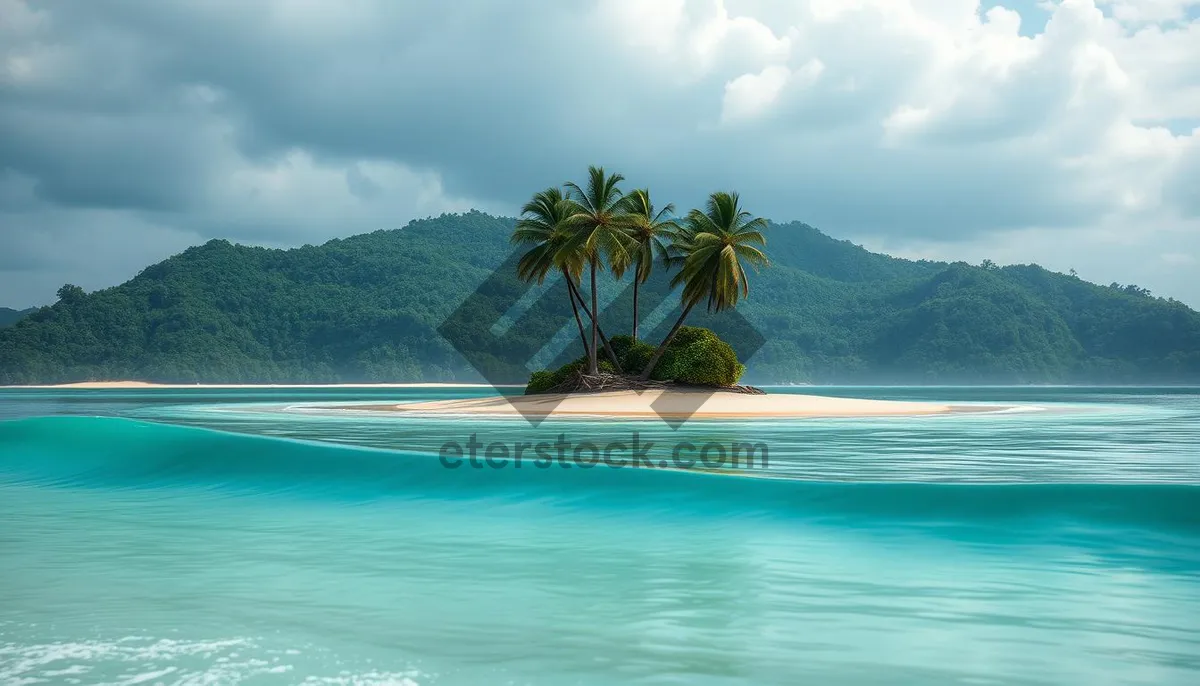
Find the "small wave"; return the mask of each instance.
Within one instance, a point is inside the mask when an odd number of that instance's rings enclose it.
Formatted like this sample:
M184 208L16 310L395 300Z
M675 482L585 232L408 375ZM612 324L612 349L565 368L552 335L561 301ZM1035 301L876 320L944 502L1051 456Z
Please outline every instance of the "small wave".
M0 684L44 684L48 678L58 682L81 683L94 680L99 676L116 684L162 683L164 678L177 683L231 683L267 673L282 673L290 669L278 656L265 659L238 657L254 647L249 639L202 640L151 639L137 635L113 640L50 641L37 643L0 643Z
M1017 405L995 410L994 413L999 414L1016 414L1027 413L1046 412L1050 411L1050 408L1044 406L1030 405Z
M67 640L47 640L27 642L0 642L0 683L15 685L53 683L108 683L124 686L155 683L202 684L221 684L251 682L297 673L297 663L311 661L307 651L269 646L259 639L241 638L206 640L129 636L115 639ZM389 671L376 668L358 671L341 668L333 674L321 675L316 665L305 664L303 671L317 671L299 681L282 676L295 683L366 686L420 686L428 676L417 670Z
M553 499L576 503L587 500L633 508L652 507L680 512L734 510L828 517L960 522L1047 518L1090 521L1200 532L1200 486L1183 484L824 482L705 473L687 470L545 468L505 469L445 468L435 456L239 434L115 418L51 417L0 422L0 481L43 485L111 488L183 487L354 499L392 496L458 498L499 497Z

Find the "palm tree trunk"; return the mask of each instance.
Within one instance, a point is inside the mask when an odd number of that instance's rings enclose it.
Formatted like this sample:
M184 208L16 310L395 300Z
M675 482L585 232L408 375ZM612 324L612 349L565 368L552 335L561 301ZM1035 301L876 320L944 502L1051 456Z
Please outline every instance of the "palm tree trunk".
M590 279L592 310L595 314L591 318L592 322L591 329L591 347L589 351L589 374L593 375L598 374L597 345L598 329L598 299L596 273L597 269L597 258L593 257L590 267Z
M621 366L609 341L601 326L597 322L597 329L600 339L602 348L616 368L619 374L622 372ZM568 285L573 291L578 301L579 307L583 310L584 316L591 318L592 314L579 290L579 285L575 284L573 280L568 279Z
M669 345L675 336L693 307L696 303L696 300L687 305L674 325L640 375L639 379L643 381L648 380Z
M639 282L638 276L635 270L633 282L633 310L632 333L632 339L636 342L638 338L638 330L639 316L638 312Z
M567 282L569 296L575 320L576 320L578 330L585 353L585 355L589 355L589 348L576 300L576 295L571 278L565 267L562 271L563 275Z

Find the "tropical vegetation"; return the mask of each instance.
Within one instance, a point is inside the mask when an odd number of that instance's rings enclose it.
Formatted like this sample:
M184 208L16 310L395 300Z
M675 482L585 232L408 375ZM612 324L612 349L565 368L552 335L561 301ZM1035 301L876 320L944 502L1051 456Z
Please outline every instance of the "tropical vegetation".
M619 174L606 174L603 167L589 167L589 177L586 187L582 188L572 182L565 184L569 192L569 213L562 224L570 237L562 250L571 256L566 259L582 259L588 265L591 301L590 332L587 369L589 374L598 374L598 287L597 274L606 261L609 269L619 278L629 261L630 243L627 233L630 227L624 207L625 203L618 185L625 178Z
M731 387L736 384L747 368L739 362L734 349L708 328L682 326L666 347L664 355L649 378L654 381L668 382L690 386ZM587 359L581 357L554 370L535 371L526 387L526 394L575 390L577 377L586 370ZM626 335L613 336L611 343L620 361L620 368L627 374L638 376L643 372L658 348ZM601 373L617 374L618 366L603 359L599 365Z
M739 299L750 294L746 264L756 267L766 265L764 230L768 224L741 208L738 193L713 192L704 210L692 209L682 223L675 220L672 203L656 211L648 189L636 189L626 196L619 186L625 177L592 165L585 187L568 181L565 192L553 186L536 194L525 206L511 238L513 243L532 245L517 264L518 278L542 284L552 269L561 272L584 349L583 359L566 364L553 372L536 372L526 392L565 391L595 387L588 377L623 374L643 383L654 380L694 385L731 386L746 368L737 359L732 347L707 329L693 329L684 344L672 346L691 310L703 301L708 313L717 314L736 306ZM666 269L678 267L669 287L682 287L681 314L656 348L644 347L638 339L640 289L649 280L656 260ZM599 368L598 272L608 271L617 282L632 269L632 332L618 353L606 339L603 344L611 360L610 369ZM587 308L579 292L583 264L588 266L591 308ZM625 358L631 348L651 351L637 363ZM590 336L585 335L579 312L582 308L589 321ZM672 364L659 364L670 350Z
M469 212L413 221L405 226L286 250L244 246L216 239L146 268L122 285L89 292L67 287L55 303L27 314L0 332L0 384L52 383L104 379L140 379L159 382L302 383L394 381L480 381L482 377L449 343L438 329L472 293L492 297L504 310L524 292L542 296L536 303L566 325L548 345L544 333L522 324L504 330L504 346L531 351L529 361L495 378L524 385L531 369L555 369L585 355L559 268L552 267L542 288L520 281L513 266L529 245L514 249L510 242L517 220ZM1155 296L1131 284L1100 285L1033 265L989 266L896 259L829 236L806 224L793 222L769 226L771 268L753 274L753 294L734 309L712 314L697 303L672 343L677 346L689 327L707 328L729 343L747 369L739 383L1200 383L1200 315L1180 301ZM664 269L661 255L640 291L639 351L657 347L675 321L683 295L669 284L679 267ZM618 351L632 330L631 283L600 272L598 290L602 302L598 328ZM766 342L749 346L734 325L743 316ZM475 336L492 320L467 318L466 331ZM623 355L620 361L627 374L641 371ZM669 350L658 365L671 365Z
M680 228L673 216L676 207L670 203L656 211L648 189L636 189L627 196L626 208L632 246L630 257L634 272L632 284L632 319L631 338L638 341L639 312L639 293L642 285L650 279L655 261L660 259L667 265L671 260L671 240L677 236Z

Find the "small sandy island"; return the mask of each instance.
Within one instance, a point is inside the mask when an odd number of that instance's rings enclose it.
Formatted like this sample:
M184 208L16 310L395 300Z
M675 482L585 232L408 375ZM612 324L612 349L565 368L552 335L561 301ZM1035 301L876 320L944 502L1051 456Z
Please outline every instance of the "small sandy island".
M564 394L546 394L462 399L395 404L342 406L325 409L455 415L522 416L597 416L627 419L680 418L736 419L771 418L909 416L996 411L1006 407L962 405L846 398L782 393L759 395L725 392L647 390L642 392L624 390L608 392Z

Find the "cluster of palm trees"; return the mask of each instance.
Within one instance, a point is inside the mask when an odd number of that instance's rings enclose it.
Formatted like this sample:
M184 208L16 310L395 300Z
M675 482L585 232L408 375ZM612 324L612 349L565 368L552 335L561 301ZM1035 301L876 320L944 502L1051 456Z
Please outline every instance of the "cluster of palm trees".
M749 292L745 263L755 266L768 264L766 256L758 246L765 246L765 221L741 209L737 193L712 192L703 210L694 209L681 219L675 218L673 204L656 210L646 188L624 193L618 187L625 177L592 165L584 188L571 182L539 192L525 205L512 237L513 243L532 245L518 263L518 278L541 283L552 273L560 273L567 284L572 309L587 356L589 374L598 374L599 340L616 368L621 368L598 322L597 273L606 269L619 279L632 270L633 284L632 338L638 338L638 288L648 280L656 263L679 270L671 279L671 288L682 284L682 313L640 375L647 380L693 307L704 300L710 313L731 308ZM583 274L589 276L590 309L582 293ZM585 334L584 318L589 321L590 335Z

